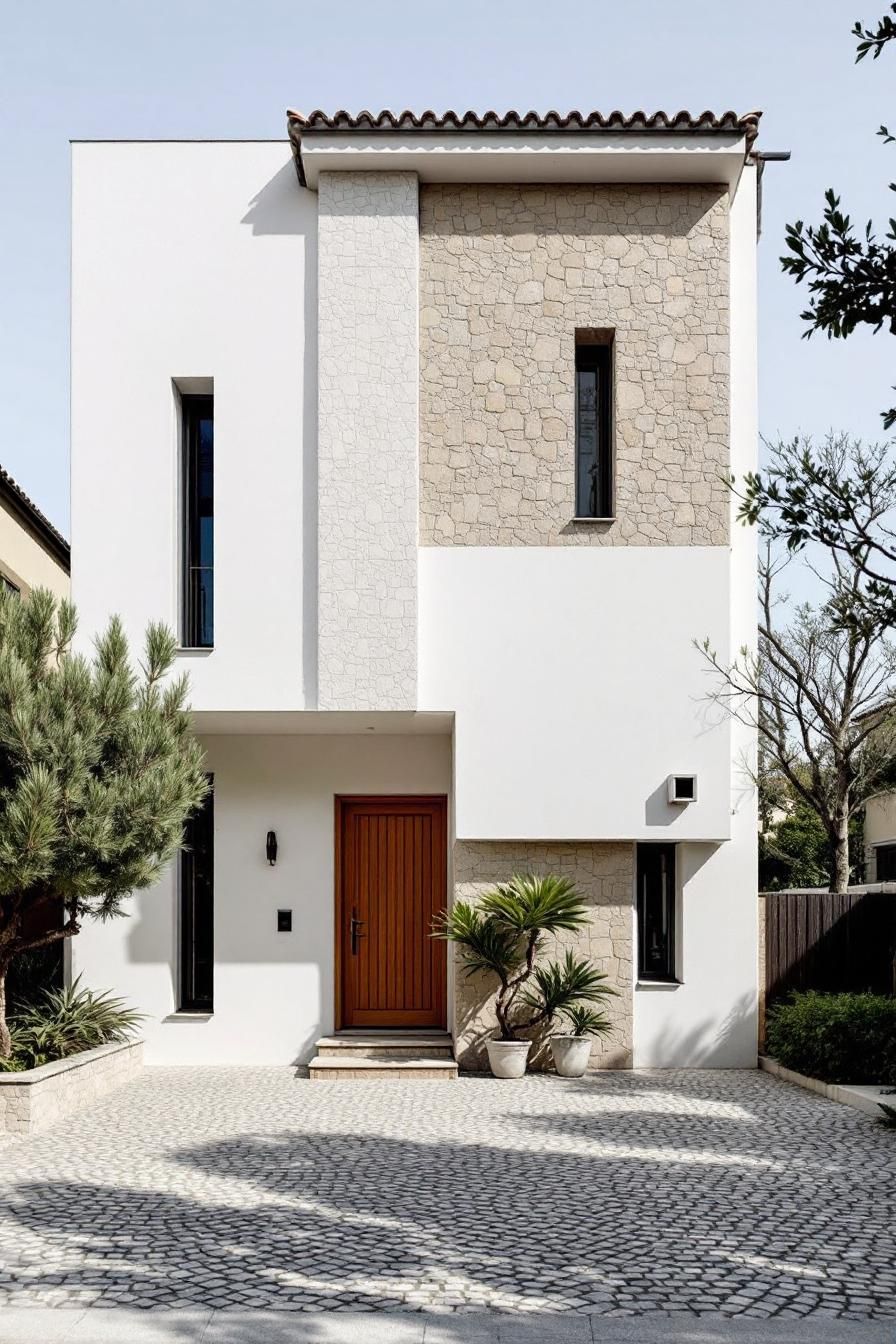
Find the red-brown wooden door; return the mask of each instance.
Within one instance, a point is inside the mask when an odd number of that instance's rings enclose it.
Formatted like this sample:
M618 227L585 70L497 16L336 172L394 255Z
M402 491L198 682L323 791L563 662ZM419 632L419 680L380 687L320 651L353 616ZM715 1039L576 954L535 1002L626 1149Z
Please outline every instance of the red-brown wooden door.
M444 1028L446 1024L446 945L430 936L433 917L445 907L447 851L446 801L444 797L395 797L337 797L336 812L337 1026L344 1028Z

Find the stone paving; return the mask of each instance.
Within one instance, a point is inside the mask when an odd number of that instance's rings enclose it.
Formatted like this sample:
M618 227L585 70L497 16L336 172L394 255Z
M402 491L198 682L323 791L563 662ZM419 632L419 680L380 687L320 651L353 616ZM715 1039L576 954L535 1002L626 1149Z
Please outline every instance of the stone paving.
M896 1319L896 1135L863 1115L756 1072L608 1073L577 1082L537 1075L518 1083L471 1076L456 1083L403 1082L311 1083L284 1069L149 1069L118 1093L46 1134L0 1142L0 1306L126 1306L135 1308L554 1313L623 1317L656 1315L799 1318Z

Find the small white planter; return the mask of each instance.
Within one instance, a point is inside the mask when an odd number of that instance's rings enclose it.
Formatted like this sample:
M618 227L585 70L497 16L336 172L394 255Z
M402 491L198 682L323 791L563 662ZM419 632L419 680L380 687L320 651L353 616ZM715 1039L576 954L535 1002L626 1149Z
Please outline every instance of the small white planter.
M488 1040L487 1050L491 1071L495 1077L504 1079L519 1078L525 1074L528 1055L531 1048L531 1041L516 1041Z
M564 1077L581 1077L585 1074L590 1057L592 1045L591 1036L555 1035L550 1038L553 1060L557 1074Z

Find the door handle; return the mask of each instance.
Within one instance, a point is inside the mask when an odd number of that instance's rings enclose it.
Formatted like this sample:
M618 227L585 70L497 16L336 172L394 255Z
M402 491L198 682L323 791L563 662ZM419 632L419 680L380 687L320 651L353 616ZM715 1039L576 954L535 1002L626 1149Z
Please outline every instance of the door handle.
M350 920L350 929L351 951L352 955L357 955L358 951L358 942L360 938L367 936L359 932L366 922L358 919L354 911Z

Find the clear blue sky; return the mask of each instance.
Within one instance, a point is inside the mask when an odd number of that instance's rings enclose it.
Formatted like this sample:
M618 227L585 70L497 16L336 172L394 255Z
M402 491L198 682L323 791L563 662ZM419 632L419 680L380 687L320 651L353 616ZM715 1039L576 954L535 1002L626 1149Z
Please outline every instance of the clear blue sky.
M896 123L896 51L855 67L850 29L857 16L870 24L884 12L885 0L757 0L738 5L711 0L452 0L448 5L392 0L317 4L295 0L0 0L0 461L64 531L68 528L69 138L262 138L283 136L285 108L530 109L764 110L760 146L794 151L791 164L767 168L760 264L760 422L765 435L840 428L880 438L879 409L892 403L888 385L896 380L896 340L857 334L847 342L801 341L801 293L778 267L785 221L818 218L824 188L840 188L853 214L882 221L894 210L886 183L896 177L896 152L874 137L880 122Z

